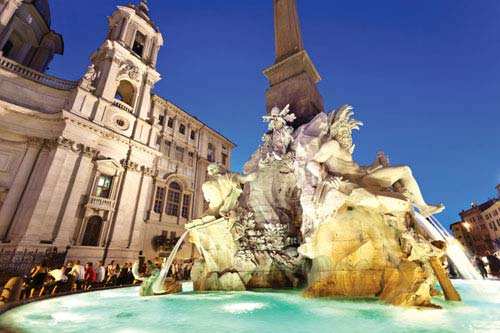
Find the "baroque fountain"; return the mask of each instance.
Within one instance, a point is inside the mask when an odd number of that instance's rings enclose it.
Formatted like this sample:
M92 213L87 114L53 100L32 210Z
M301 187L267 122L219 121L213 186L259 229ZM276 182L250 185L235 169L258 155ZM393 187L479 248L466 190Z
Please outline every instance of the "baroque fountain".
M383 151L378 153L373 164L369 166L359 166L351 159L354 148L351 133L363 123L351 118L353 114L351 106L343 105L333 113L318 113L313 119L294 130L291 124L297 119L288 106L283 109L274 108L264 119L269 125L269 131L262 137L263 143L244 167L245 175L226 173L216 163L208 167L212 179L203 185L203 192L210 205L204 216L187 225L191 240L202 254L202 259L195 264L192 275L195 290L248 290L262 288L305 288L303 293L305 297L350 296L378 297L389 304L411 306L432 306L431 297L440 293L434 288L439 278L448 299L459 301L460 297L442 269L440 258L446 254L446 242L431 239L418 222L414 212L416 206L420 216L427 217L444 209L442 205L427 205L408 166L391 166Z
M477 273L460 247L432 215L444 210L444 206L426 204L409 166L391 166L388 158L382 151L378 152L372 165L360 166L353 159L353 132L363 124L354 119L352 106L344 105L326 114L316 85L320 77L303 46L295 0L274 0L276 49L276 63L264 71L270 82L267 92L267 113L262 119L269 125L261 145L244 166L244 174L228 172L218 164L209 165L210 178L201 188L209 207L202 216L186 225L186 231L161 269L143 280L142 287L96 292L38 302L12 310L0 317L1 321L35 332L53 332L56 327L64 327L64 332L165 332L310 332L321 331L352 332L498 332L500 325L500 288L495 281L475 281ZM195 244L201 256L192 269L193 292L180 292L183 286L167 276L177 249L187 239ZM453 262L462 277L473 280L450 280L442 266L444 259ZM161 297L142 297L165 294Z

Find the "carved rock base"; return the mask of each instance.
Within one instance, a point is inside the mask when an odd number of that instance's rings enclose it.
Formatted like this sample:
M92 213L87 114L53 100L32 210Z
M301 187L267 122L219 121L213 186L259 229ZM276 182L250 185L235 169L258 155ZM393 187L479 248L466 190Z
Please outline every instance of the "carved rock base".
M436 281L428 262L430 258L416 247L408 245L401 235L410 231L408 224L413 215L412 207L402 200L373 194L363 190L355 190L346 200L344 204L324 223L316 231L309 241L299 250L313 261L308 275L309 287L303 292L306 297L356 296L377 297L390 304L404 306L431 306L431 289ZM429 242L423 241L426 246L431 246ZM412 262L408 259L413 251Z

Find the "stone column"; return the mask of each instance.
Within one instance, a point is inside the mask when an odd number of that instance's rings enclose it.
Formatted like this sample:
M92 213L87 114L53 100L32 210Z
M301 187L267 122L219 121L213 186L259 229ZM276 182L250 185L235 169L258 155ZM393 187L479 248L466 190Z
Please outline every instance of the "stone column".
M12 17L20 6L22 5L23 0L8 0L2 5L0 5L0 35L1 35L3 31L10 21Z
M126 32L129 24L130 20L129 18L123 18L121 22L120 32L118 38L119 40L124 41Z
M151 52L150 61L151 66L155 68L157 64L158 53L159 51L159 47L157 44L157 42L155 42Z
M131 226L130 231L128 242L128 248L139 251L140 249L140 243L142 231L144 224L145 214L148 208L148 197L151 193L152 185L152 174L150 170L144 170L142 174L140 186L138 190L138 194L135 211L134 220Z
M31 223L34 212L40 200L41 193L44 187L48 172L55 153L52 149L54 147L53 142L46 140L43 145L36 159L36 161L30 174L28 182L19 200L18 206L10 223L5 239L9 241L18 241L23 237Z
M35 208L30 218L30 223L22 240L25 242L51 241L53 228L58 210L60 207L64 193L69 184L69 177L74 166L74 162L77 156L69 150L70 141L59 137L55 143L55 149L52 151L53 157L46 169L46 176L43 180L43 184L35 202ZM66 165L67 161L69 165Z
M40 47L35 54L32 60L31 59L30 67L41 72L44 72L47 66L52 59L52 54L51 50L45 47Z
M82 152L80 163L79 163L69 197L64 211L61 211L62 219L60 222L60 227L54 242L55 245L63 244L76 243L75 234L80 235L79 229L77 232L79 217L84 214L78 210L85 210L83 199L92 190L94 183L92 178L93 169L92 160L97 152L95 150L88 148L84 148Z
M122 186L119 190L115 215L111 224L108 239L111 248L127 248L129 244L129 234L135 215L135 209L138 198L138 188L140 190L141 176L137 169L137 164L129 162L128 168L123 175L123 179Z
M0 213L0 235L1 239L5 239L7 231L16 211L17 207L25 189L36 160L41 148L42 140L35 138L29 139L26 153L15 177L12 185L2 206Z

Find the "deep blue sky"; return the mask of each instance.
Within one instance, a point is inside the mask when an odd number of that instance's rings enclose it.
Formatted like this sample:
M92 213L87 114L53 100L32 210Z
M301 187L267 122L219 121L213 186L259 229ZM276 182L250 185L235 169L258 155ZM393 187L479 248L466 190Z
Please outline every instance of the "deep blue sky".
M378 149L384 149L393 164L407 164L411 166L429 203L443 202L448 209L438 217L445 225L459 220L458 212L468 207L473 200L482 201L496 195L494 187L500 180L500 0L298 0L305 45L323 79L319 86L328 110L343 104L353 104L357 117L366 124L354 137L357 144L355 157L360 164L370 164ZM155 91L218 130L238 144L233 153L233 169L238 171L258 145L265 128L260 118L265 111L265 90L269 84L260 72L274 62L273 10L271 0L150 0L151 16L163 32L165 44L160 52L158 68L163 77ZM127 4L130 0L87 0L83 1L51 0L53 28L65 37L65 56L55 58L48 73L68 79L78 79L84 72L90 55L102 42L107 30L106 16L112 13L116 5Z

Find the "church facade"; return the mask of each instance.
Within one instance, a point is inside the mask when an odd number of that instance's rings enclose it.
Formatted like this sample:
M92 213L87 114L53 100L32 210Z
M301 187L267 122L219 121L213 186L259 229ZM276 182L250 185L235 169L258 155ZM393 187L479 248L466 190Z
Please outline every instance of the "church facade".
M167 255L173 241L184 233L184 223L202 214L205 207L201 187L207 177L206 168L212 162L218 162L230 170L231 152L235 145L222 135L168 100L152 93L153 87L161 79L156 67L159 49L163 44L162 35L150 19L147 4L120 6L109 18L109 28L105 42L90 56L91 64L80 81L73 82L50 76L44 73L54 54L63 54L63 37L50 29L50 11L47 0L0 0L0 248L5 251L22 250L68 249L67 259L132 261L140 255L150 258ZM198 255L191 244L185 243L178 257L185 259Z

